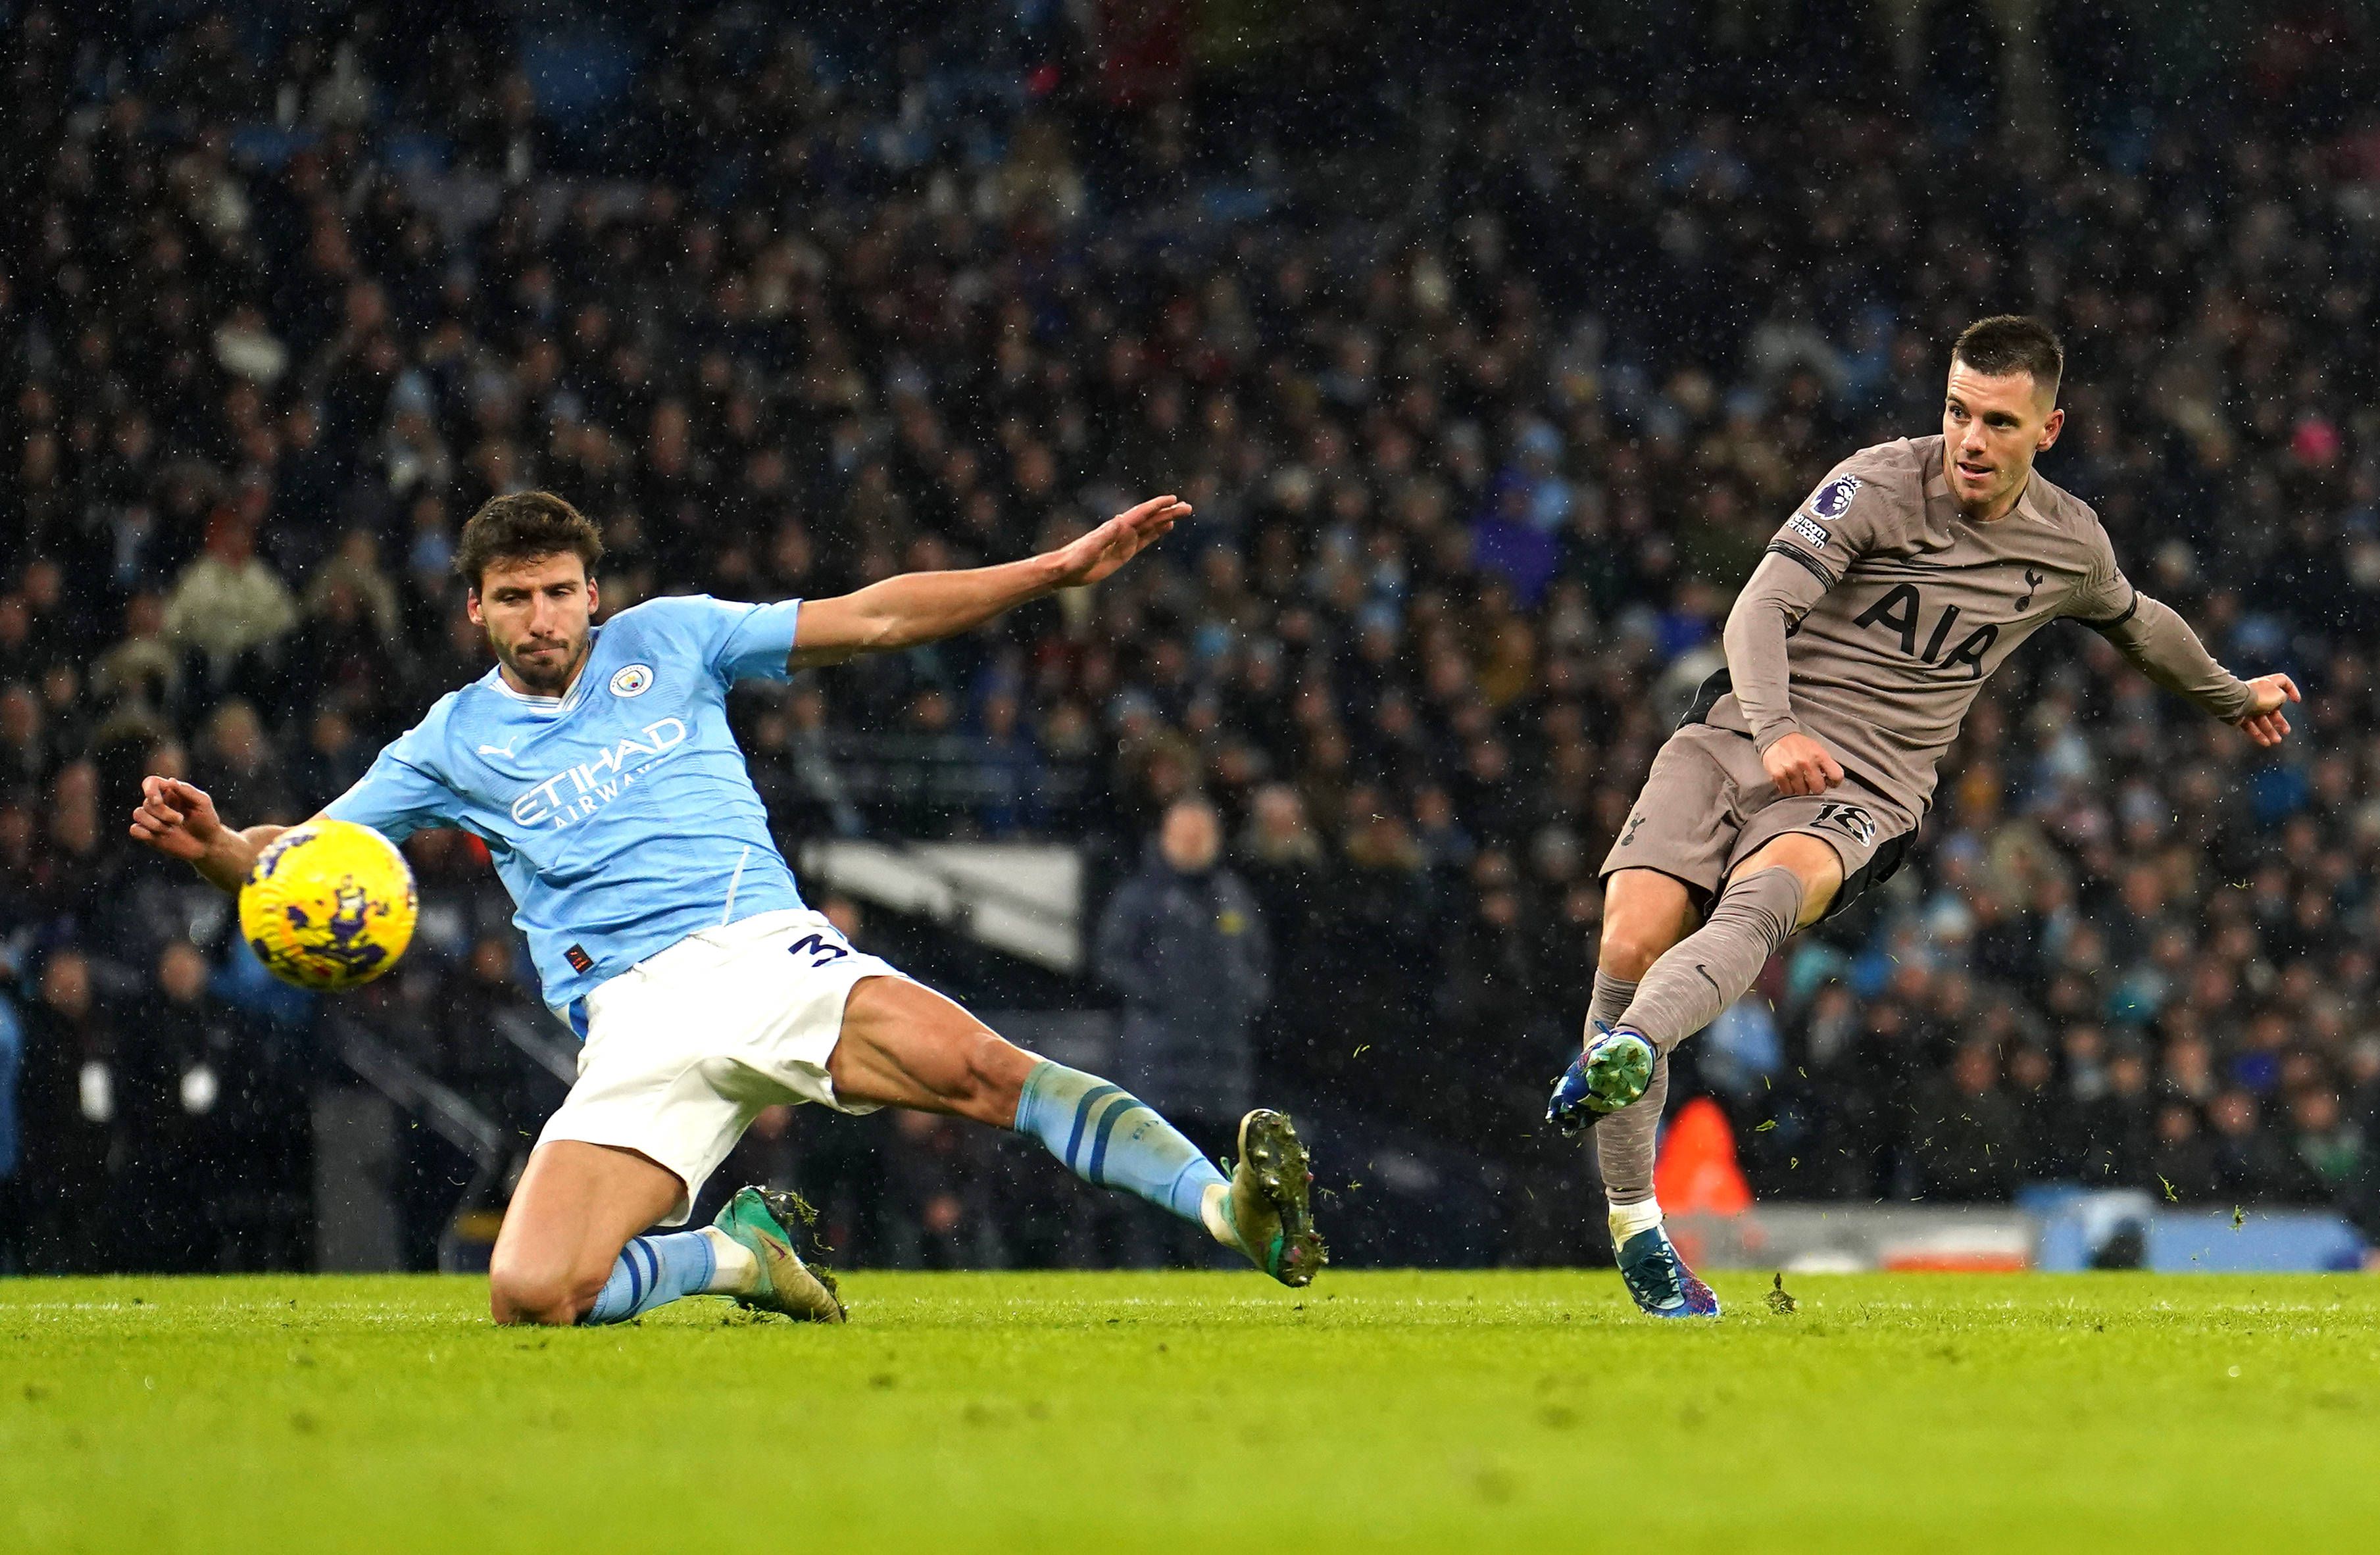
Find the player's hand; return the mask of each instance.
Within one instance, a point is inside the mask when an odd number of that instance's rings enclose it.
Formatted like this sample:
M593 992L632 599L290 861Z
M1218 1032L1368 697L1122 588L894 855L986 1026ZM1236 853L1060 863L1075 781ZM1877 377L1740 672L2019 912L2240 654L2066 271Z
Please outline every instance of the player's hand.
M1782 796L1814 796L1844 782L1844 771L1839 762L1814 738L1797 732L1783 735L1762 754L1763 766Z
M1170 494L1148 500L1114 517L1053 553L1056 563L1055 587L1077 587L1096 583L1111 575L1190 513L1191 505Z
M2290 724L2281 710L2285 704L2302 701L2300 690L2288 674L2277 674L2260 677L2247 683L2254 696L2247 711L2235 723L2256 745L2266 747L2277 746L2289 734Z
M130 835L174 858L194 863L206 856L221 841L226 832L208 794L181 780L152 775L143 779L143 801L132 814Z

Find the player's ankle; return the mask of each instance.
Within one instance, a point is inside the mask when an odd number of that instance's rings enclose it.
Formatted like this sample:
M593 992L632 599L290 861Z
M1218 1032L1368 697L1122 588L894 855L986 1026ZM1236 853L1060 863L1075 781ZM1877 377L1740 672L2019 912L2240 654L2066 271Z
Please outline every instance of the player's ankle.
M1240 1239L1233 1229L1227 1211L1227 1205L1230 1190L1228 1183L1211 1183L1206 1185L1200 1203L1200 1221L1212 1237L1222 1245L1236 1251L1242 1250Z
M1649 1198L1627 1204L1612 1203L1609 1205L1609 1222L1615 1247L1622 1245L1630 1239L1645 1231L1660 1226L1663 1222L1662 1211L1657 1198Z
M704 1294L745 1294L758 1288L760 1276L759 1261L751 1251L716 1227L702 1227L698 1233L710 1243L714 1260L714 1270Z

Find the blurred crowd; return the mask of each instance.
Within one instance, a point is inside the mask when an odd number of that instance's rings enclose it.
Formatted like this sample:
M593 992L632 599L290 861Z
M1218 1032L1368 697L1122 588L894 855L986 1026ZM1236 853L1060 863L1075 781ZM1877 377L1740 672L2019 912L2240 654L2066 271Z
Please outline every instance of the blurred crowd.
M2327 1203L2380 1230L2380 123L2328 85L2342 55L2261 41L2180 103L2108 87L2123 6L2078 6L2034 125L2001 102L1980 9L1926 7L1955 73L1895 81L1883 43L1855 29L1797 92L1680 22L1676 93L1625 91L1630 53L1482 83L1476 49L1397 89L1328 6L1283 66L1208 67L1192 31L1117 40L1067 7L943 8L802 33L733 4L543 37L476 7L266 7L255 17L18 8L0 94L16 192L0 218L0 1267L249 1267L305 1261L318 1169L308 1098L351 1081L324 1029L353 1028L525 1141L561 1084L518 1028L542 1020L483 850L456 832L413 844L426 902L419 947L384 985L326 1007L269 983L226 931L228 903L124 838L140 773L188 775L237 824L298 819L353 782L381 744L488 662L448 565L458 523L492 493L550 487L604 525L606 608L680 589L769 600L1030 553L1147 493L1179 492L1196 516L1117 579L946 644L737 694L739 728L787 849L826 833L1074 839L1128 873L1170 804L1203 795L1271 953L1268 1001L1250 1024L1253 1079L1365 1142L1343 1173L1460 1184L1504 1257L1578 1259L1600 1251L1590 1166L1536 1121L1585 1008L1600 908L1595 869L1765 541L1828 467L1862 444L1937 430L1947 342L1976 315L2031 310L2065 334L2069 433L2041 468L2098 508L2133 579L2185 613L2236 672L2289 671L2308 692L2292 742L2269 757L2132 675L2092 633L2046 633L1985 691L1907 869L1868 903L1793 947L1687 1056L1680 1079L1725 1108L1754 1187L1775 1196L1998 1200L2044 1179L2143 1186L2186 1204ZM771 1119L751 1148L820 1192L845 1245L896 1262L1086 1257L1025 1222L1050 1184L936 1120ZM419 1260L472 1172L431 1129L406 1128L393 1156Z

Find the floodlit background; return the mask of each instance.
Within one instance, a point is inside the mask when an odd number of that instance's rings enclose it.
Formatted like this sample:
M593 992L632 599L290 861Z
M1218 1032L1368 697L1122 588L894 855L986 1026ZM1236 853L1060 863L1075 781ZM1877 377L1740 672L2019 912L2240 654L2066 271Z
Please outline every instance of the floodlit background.
M1830 465L1863 444L1936 430L1949 340L1976 315L2034 311L2066 337L2070 431L2042 470L2097 506L2128 568L2244 675L2285 669L2308 690L2297 737L2270 758L2135 677L2090 633L2046 633L1977 704L1910 868L1855 911L1792 944L1750 997L1682 1051L1664 1196L1712 1256L1871 1262L2172 1261L2222 1245L2237 1205L2311 1264L2358 1258L2380 1150L2380 20L2368 4L1341 4L60 6L7 2L0 85L0 1271L468 1267L576 1054L539 1003L484 852L457 832L416 839L423 930L400 971L358 995L317 1001L271 984L229 933L229 903L123 835L141 772L188 774L237 823L302 819L485 657L447 567L456 526L491 493L549 486L605 526L607 607L675 590L771 600L1029 553L1148 493L1181 492L1196 517L1115 581L954 642L737 694L750 766L813 901L1027 1045L1101 1068L1200 1130L1258 1099L1293 1110L1317 1148L1325 1226L1342 1262L1582 1262L1609 1257L1591 1159L1536 1121L1584 1013L1600 905L1594 870L1766 539ZM1185 1254L1165 1228L978 1129L915 1116L769 1115L717 1181L797 1184L859 1266L1157 1263ZM1167 804L1197 791L1222 810L1227 876L1175 879L1150 843ZM1161 1040L1118 1020L1125 990L1166 1015ZM2060 1209L2057 1183L2137 1192Z

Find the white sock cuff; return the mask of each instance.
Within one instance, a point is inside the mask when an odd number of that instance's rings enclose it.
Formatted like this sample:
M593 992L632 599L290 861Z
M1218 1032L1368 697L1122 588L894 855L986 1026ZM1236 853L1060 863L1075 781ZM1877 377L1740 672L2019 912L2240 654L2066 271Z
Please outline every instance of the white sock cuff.
M1616 1245L1621 1245L1633 1236L1648 1229L1661 1225L1663 1221L1662 1209L1655 1197L1630 1204L1613 1204L1609 1205L1609 1224Z
M712 1274L702 1294L744 1294L757 1286L759 1274L759 1261L750 1251L713 1225L698 1228L709 1245L714 1259Z

